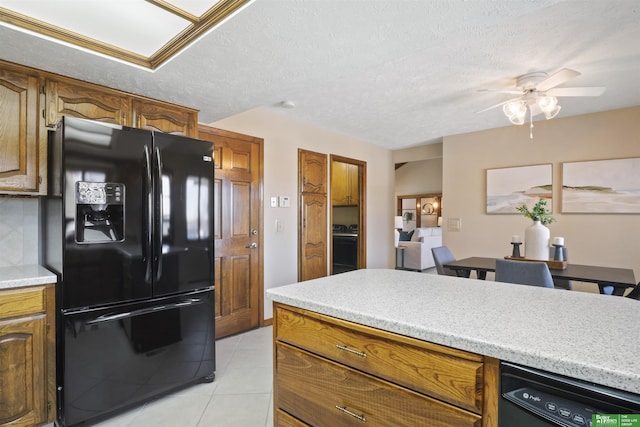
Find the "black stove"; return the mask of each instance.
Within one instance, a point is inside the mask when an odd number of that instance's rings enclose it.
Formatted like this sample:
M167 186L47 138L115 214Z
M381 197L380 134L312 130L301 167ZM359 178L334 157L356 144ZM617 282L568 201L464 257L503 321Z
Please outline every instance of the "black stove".
M333 274L354 270L358 268L358 228L357 224L348 225L338 224L333 224L332 230L333 238Z
M358 225L356 224L349 225L349 226L341 224L333 224L332 233L334 237L358 237Z

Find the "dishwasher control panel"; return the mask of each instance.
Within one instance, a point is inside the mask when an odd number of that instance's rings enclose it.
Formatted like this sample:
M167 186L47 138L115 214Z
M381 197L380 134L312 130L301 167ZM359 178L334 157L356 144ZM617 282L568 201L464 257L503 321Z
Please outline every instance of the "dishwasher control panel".
M592 427L592 414L604 413L604 411L581 404L572 400L565 399L555 395L537 390L531 387L523 387L503 394L504 398L560 426L567 427Z

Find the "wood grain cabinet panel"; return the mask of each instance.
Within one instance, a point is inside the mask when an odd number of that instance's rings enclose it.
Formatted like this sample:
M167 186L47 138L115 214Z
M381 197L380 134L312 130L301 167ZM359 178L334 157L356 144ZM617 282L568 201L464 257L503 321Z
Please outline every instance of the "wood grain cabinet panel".
M299 150L299 177L300 181L299 185L300 193L327 194L327 158L326 154L312 152L305 150Z
M0 63L0 193L14 192L35 193L39 190L40 173L39 158L39 125L38 121L40 80L36 74L5 66Z
M453 426L496 427L498 388L497 366L498 360L377 329L286 305L274 303L274 414L276 426L320 425L335 426L358 425L363 422L376 426Z
M364 327L357 328L341 326L337 323L328 321L322 316L313 317L309 314L304 315L298 312L279 308L277 312L277 321L278 339L295 345L353 368L366 372L477 413L482 411L482 398L483 364L480 356L440 346L430 345L420 341L404 337L401 341L397 338L367 333Z
M163 103L137 99L134 99L132 103L133 109L133 125L138 128L191 137L198 138L197 117L197 112L198 111Z
M359 204L358 165L335 161L333 160L331 168L332 179L331 182L331 197L333 206L354 206Z
M54 348L54 344L51 338L53 331L52 325L53 307L47 307L53 300L53 287L43 287L25 288L0 292L0 356L0 426L32 426L43 425L53 420L54 413L51 409L55 406L49 385L54 381L54 373L51 369L54 364Z
M74 81L60 80L49 78L46 82L47 105L46 110L46 126L55 126L64 116L68 116L120 125L130 125L130 100L120 92L97 86Z
M480 427L480 416L369 375L284 344L277 344L276 353L278 369L278 387L277 404L283 410L312 425L341 426L351 426L357 422L375 426L470 427ZM304 384L304 390L300 389L300 384Z

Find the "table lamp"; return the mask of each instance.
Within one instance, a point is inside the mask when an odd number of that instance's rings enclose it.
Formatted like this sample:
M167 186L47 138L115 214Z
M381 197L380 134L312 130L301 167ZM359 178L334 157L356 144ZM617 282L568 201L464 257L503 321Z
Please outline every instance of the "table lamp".
M403 220L402 216L395 216L394 221L394 246L398 248L399 238L399 232L403 227Z

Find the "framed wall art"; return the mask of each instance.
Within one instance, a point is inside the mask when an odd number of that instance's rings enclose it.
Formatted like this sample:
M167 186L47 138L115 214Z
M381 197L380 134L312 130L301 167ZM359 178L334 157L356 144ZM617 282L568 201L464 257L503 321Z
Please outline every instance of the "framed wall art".
M538 165L492 169L486 169L486 213L491 214L521 214L515 209L524 203L530 208L542 198L547 199L547 207L552 211L552 165L548 164Z
M621 159L570 162L562 164L562 213L640 213L640 158L627 158Z

